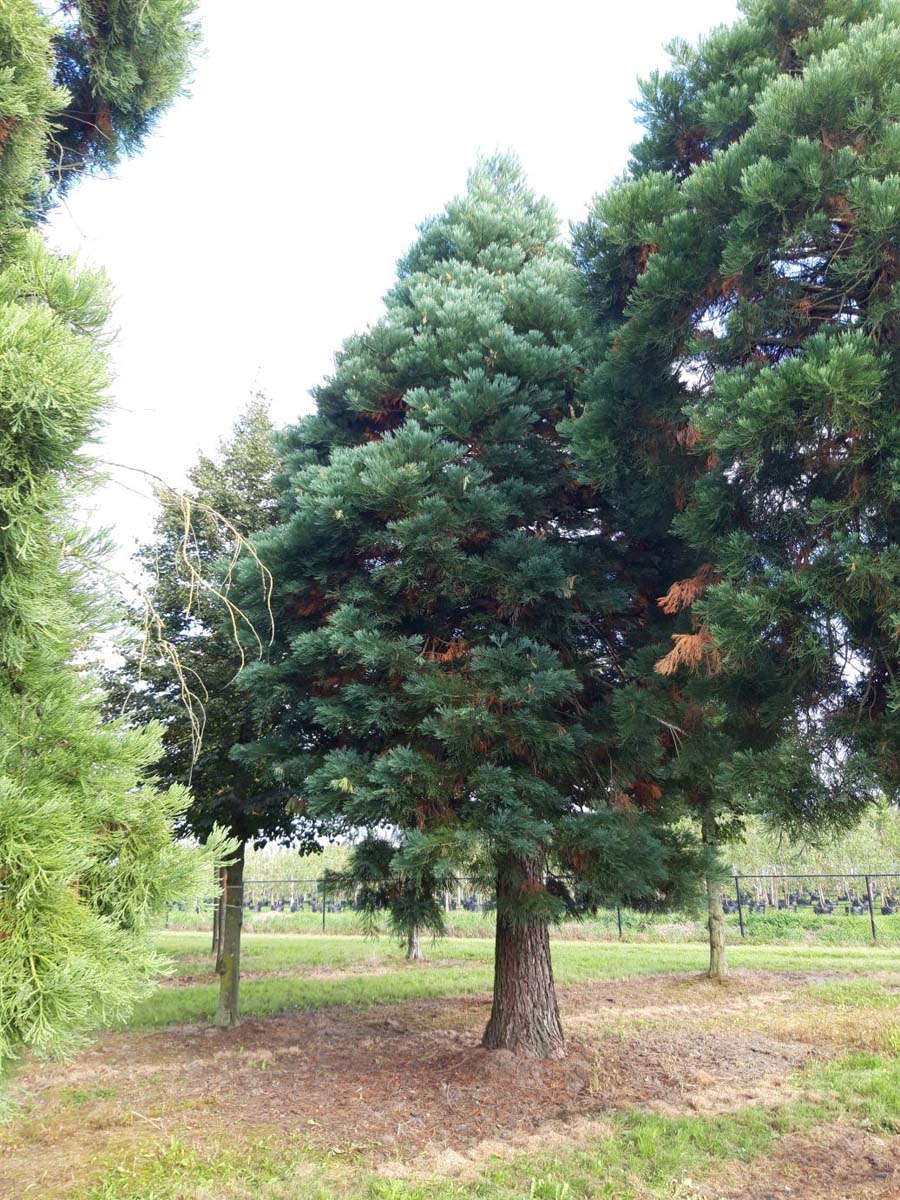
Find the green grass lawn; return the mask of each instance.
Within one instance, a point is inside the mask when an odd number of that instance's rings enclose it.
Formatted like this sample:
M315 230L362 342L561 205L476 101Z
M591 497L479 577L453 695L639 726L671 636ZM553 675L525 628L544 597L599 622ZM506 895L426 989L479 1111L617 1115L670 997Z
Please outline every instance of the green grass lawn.
M491 990L493 944L481 939L448 939L426 945L431 964L408 965L400 949L389 938L369 939L359 936L245 935L243 940L242 971L251 976L242 982L241 1003L243 1015L263 1016L286 1010L349 1004L369 1005L474 994ZM596 943L556 939L553 945L554 973L560 985L660 972L703 971L708 957L703 944ZM207 1020L214 1011L217 985L213 977L207 934L160 933L159 950L174 961L176 975L207 975L211 981L161 989L137 1007L129 1024L136 1029ZM744 944L730 947L730 963L737 968L861 973L900 970L900 954L888 947L830 947L818 945L789 946ZM285 977L252 978L263 972L286 972Z

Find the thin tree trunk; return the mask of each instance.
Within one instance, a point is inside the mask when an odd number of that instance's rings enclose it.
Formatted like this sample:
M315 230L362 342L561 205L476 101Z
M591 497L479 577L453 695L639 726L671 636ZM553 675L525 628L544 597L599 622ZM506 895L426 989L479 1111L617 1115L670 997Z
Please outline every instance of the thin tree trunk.
M419 962L424 958L421 948L420 931L418 925L414 925L409 928L407 939L407 951L406 956L407 960Z
M563 1058L566 1052L553 979L547 922L539 917L524 916L516 921L510 911L523 892L544 888L542 858L525 858L509 856L502 862L498 872L497 895L498 905L495 946L495 972L492 1012L481 1043L487 1049L506 1049L523 1056L535 1058Z
M219 992L214 1025L224 1028L234 1028L239 1021L240 950L243 915L243 879L245 844L240 842L234 861L227 867L221 956L218 967L219 981Z
M725 980L729 974L726 951L726 928L720 892L719 880L707 879L708 920L710 955L710 963L708 973L710 979L721 981Z
M716 879L707 875L706 883L710 958L709 962L708 977L719 982L724 981L729 975L726 952L726 928L721 896L721 883ZM711 815L707 814L703 816L702 829L703 843L712 854L716 848L716 838L715 823Z

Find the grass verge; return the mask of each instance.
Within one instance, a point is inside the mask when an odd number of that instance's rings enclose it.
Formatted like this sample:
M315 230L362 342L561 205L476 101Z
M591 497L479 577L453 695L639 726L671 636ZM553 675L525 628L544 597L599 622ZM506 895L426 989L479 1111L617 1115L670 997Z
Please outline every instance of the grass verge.
M357 937L305 937L301 935L246 935L241 964L246 973L284 972L287 977L247 978L241 988L241 1009L245 1016L264 1016L294 1009L318 1008L346 1004L369 1005L454 997L485 992L491 988L493 946L478 939L438 942L430 951L435 961L421 965L408 965L394 943ZM664 945L555 941L553 949L555 977L562 985L662 972L701 972L707 964L707 950L702 945ZM872 972L897 970L898 958L890 949L821 947L737 946L730 949L732 966L777 971ZM213 981L161 989L136 1008L128 1027L145 1029L205 1021L214 1013L217 984ZM176 973L195 974L212 971L205 934L160 934L160 949L175 960ZM324 969L346 973L335 979L314 974ZM353 967L367 969L353 974Z

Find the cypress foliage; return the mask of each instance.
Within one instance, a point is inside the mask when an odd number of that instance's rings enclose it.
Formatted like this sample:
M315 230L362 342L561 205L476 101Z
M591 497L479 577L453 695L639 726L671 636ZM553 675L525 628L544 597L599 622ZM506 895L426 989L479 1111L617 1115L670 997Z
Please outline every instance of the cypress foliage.
M889 709L892 684L893 526L891 362L897 69L900 34L897 5L843 0L750 0L735 28L718 30L696 48L675 44L672 68L644 84L641 110L648 133L635 150L630 176L600 200L578 238L580 261L604 350L584 418L573 430L575 446L613 490L632 544L638 546L647 614L646 644L633 659L635 712L670 722L671 742L655 752L654 778L661 789L677 788L699 818L709 847L738 834L749 810L809 832L852 819L873 792L875 769L890 766L889 738L875 717Z
M540 1056L564 1053L549 956L548 924L565 909L618 893L645 896L669 888L676 845L657 839L624 797L609 794L602 731L608 696L618 677L614 653L624 596L614 581L615 544L594 491L582 485L557 430L575 405L582 350L574 271L560 244L553 209L528 191L515 164L498 158L474 171L467 192L427 225L401 265L379 326L347 344L332 379L318 394L318 411L290 437L283 524L259 540L259 552L275 575L277 644L271 662L249 668L245 678L273 732L248 753L269 759L298 790L309 816L340 832L387 829L392 855L383 863L385 841L367 842L358 859L373 878L373 904L387 872L403 881L396 897L407 927L441 928L435 883L474 861L497 888L498 914L494 1008L484 1043Z
M55 62L51 29L32 0L11 0L0 8L0 298L0 891L0 1067L24 1047L58 1053L95 1024L123 1014L147 987L158 965L146 932L167 898L196 889L225 845L216 835L206 856L187 851L172 842L173 826L189 799L183 789L159 789L146 769L161 755L157 730L129 730L120 722L103 726L96 681L84 666L84 652L108 618L88 572L99 548L73 528L67 512L76 489L90 482L79 450L95 431L105 403L106 370L102 344L107 292L102 280L48 254L27 220L32 200L46 191L46 152L53 117L69 100L51 85Z
M173 829L190 799L183 787L159 788L150 770L161 754L158 728L133 729L120 722L102 724L96 678L70 664L74 656L97 631L102 617L71 561L86 549L61 532L46 567L41 636L15 664L5 660L0 667L0 955L0 1060L5 1066L23 1047L47 1055L69 1050L90 1029L127 1015L136 999L152 990L161 964L149 932L169 899L193 895L208 885L213 862L226 850L221 836L214 831L204 855L189 851L173 842Z
M719 465L698 491L697 511L684 523L687 538L714 537L723 568L723 583L709 595L706 615L733 661L746 670L760 652L780 655L793 687L814 697L803 728L804 755L789 745L778 754L776 783L787 798L783 818L799 822L852 815L880 785L896 798L900 769L892 716L896 702L898 576L896 479L898 325L895 313L898 173L897 94L900 89L900 6L877 4L811 6L794 39L796 66L761 93L746 137L721 157L731 217L720 233L722 271L736 278L734 293L722 314L714 389L691 416ZM700 177L698 195L707 196L712 180Z

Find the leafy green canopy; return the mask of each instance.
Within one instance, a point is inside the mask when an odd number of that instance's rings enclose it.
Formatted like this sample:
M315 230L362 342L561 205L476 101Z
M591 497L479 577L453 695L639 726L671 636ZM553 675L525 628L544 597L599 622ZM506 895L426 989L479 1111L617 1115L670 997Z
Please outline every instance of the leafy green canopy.
M55 615L47 593L47 565L53 556L50 548L58 533L54 521L63 504L63 481L72 487L83 470L78 457L80 448L96 428L105 403L106 364L96 345L107 314L107 287L101 276L77 272L74 263L48 254L37 233L19 236L0 271L0 661L19 664L38 634L47 635Z
M426 226L401 266L380 324L345 346L334 377L317 393L318 411L291 434L281 525L260 539L257 549L275 576L276 647L270 662L249 667L245 679L273 732L244 754L269 761L300 792L308 814L338 832L389 827L399 845L392 866L422 884L421 925L439 921L426 881L480 857L489 872L517 857L545 859L558 874L577 874L593 888L642 894L668 885L668 850L631 814L610 804L604 747L596 735L615 674L608 646L616 638L622 597L613 580L614 547L595 495L580 483L556 430L573 405L582 356L572 265L559 243L552 208L528 192L514 163L496 159L475 170L466 193ZM542 890L520 896L521 907L558 913L560 898Z
M157 962L145 933L167 897L195 890L225 846L217 835L204 856L173 844L173 825L189 799L182 790L160 791L145 769L161 755L157 731L128 731L121 722L103 726L96 683L79 661L106 617L94 594L95 544L74 530L68 512L73 496L90 481L80 448L93 435L105 404L106 368L101 334L107 311L104 280L50 255L29 223L33 197L46 194L47 149L52 119L69 101L50 85L55 63L51 28L32 0L9 0L0 7L0 491L0 1066L23 1047L59 1052L92 1025L125 1012L147 986Z
M675 618L676 643L658 666L674 700L700 704L675 722L700 721L708 696L714 719L702 717L715 736L732 724L731 755L711 755L724 804L755 802L785 821L813 825L849 819L874 790L876 772L893 787L897 760L889 730L896 665L896 400L894 370L900 8L894 3L747 3L744 21L692 48L676 45L673 70L646 85L643 108L648 134L634 152L633 175L602 200L578 242L598 322L613 332L577 444L622 494L623 507L658 514L653 526L669 535L671 569L657 591Z

